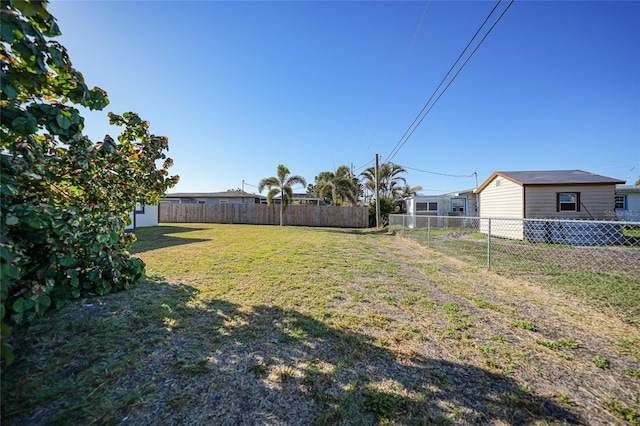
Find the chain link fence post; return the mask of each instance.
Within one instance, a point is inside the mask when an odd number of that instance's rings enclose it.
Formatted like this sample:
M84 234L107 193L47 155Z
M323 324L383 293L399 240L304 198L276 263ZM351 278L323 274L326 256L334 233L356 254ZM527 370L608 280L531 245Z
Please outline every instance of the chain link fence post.
M491 266L491 218L488 219L487 236L487 269L490 270Z

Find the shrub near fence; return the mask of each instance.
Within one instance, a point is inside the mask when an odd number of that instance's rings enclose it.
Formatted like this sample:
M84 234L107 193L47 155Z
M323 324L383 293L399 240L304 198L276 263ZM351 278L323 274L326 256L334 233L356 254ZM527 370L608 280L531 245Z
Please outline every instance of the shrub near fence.
M471 263L484 266L501 275L520 278L577 296L598 307L612 308L628 321L640 325L640 222L494 218L390 215L390 228L403 236L414 239L435 250Z
M159 211L159 223L210 223L280 225L280 205L252 204L183 204L161 203ZM363 228L368 226L368 208L364 206L343 207L338 206L296 205L290 205L284 210L284 225L294 226Z

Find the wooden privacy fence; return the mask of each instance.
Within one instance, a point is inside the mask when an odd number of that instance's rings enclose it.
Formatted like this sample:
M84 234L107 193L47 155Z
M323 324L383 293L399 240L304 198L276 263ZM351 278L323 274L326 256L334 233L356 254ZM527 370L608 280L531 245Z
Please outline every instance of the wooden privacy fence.
M159 210L159 223L212 223L280 225L280 205L252 204L191 204L161 203ZM345 207L339 206L289 205L283 213L284 225L295 226L362 228L368 227L368 207L364 206Z

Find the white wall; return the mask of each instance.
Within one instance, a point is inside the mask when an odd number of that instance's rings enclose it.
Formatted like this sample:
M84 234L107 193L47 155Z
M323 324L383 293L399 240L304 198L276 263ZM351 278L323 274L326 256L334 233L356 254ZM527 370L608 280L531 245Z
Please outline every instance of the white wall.
M135 213L136 217L135 222L135 227L143 227L158 226L158 221L159 213L157 205L144 205L144 213Z

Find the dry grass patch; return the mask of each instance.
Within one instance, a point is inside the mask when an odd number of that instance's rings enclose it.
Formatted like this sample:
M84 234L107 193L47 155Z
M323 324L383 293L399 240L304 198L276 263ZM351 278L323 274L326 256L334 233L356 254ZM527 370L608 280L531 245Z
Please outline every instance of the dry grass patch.
M588 307L576 298L551 292L523 282L507 279L435 253L411 241L385 234L325 229L228 225L184 225L141 229L134 251L147 262L149 277L129 292L77 301L32 327L15 345L20 358L2 372L2 418L8 424L238 424L560 424L569 423L608 424L637 422L640 395L638 329ZM606 370L593 364L598 355L608 361Z

